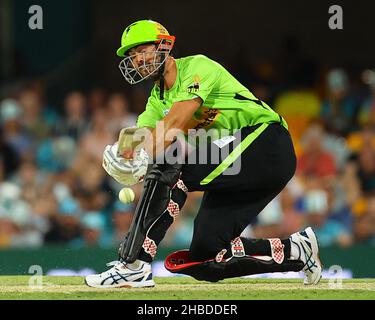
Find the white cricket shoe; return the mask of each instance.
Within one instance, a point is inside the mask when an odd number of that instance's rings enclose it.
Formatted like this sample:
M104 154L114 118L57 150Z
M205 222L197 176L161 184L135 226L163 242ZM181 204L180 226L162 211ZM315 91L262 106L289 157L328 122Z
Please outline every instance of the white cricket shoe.
M96 288L130 288L153 287L155 286L152 276L151 264L149 263L137 260L133 263L129 264L119 261L114 261L107 264L107 266L112 266L112 268L100 274L89 275L85 277L85 282L88 286Z
M298 247L299 251L299 255L298 259L303 261L305 265L302 270L303 270L305 274L304 281L305 286L306 285L316 284L321 280L322 266L321 262L319 258L319 251L318 242L315 234L312 228L308 227L302 231L292 234L290 238L292 243Z

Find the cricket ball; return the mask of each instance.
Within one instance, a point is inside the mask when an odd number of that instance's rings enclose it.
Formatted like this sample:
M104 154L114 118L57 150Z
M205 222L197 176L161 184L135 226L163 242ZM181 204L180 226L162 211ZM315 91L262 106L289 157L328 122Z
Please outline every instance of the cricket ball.
M135 198L135 194L133 190L130 188L124 187L126 188L121 189L119 193L119 200L123 203L129 203L133 202Z

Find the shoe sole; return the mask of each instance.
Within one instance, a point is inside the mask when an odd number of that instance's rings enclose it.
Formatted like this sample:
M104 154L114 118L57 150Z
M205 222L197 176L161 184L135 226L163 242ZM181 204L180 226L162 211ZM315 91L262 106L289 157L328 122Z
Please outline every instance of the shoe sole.
M125 288L129 289L134 288L148 288L155 287L155 283L153 280L149 280L141 282L129 282L126 284L105 285L101 285L89 284L86 279L85 277L84 280L84 281L86 285L90 287L102 289L115 288Z
M305 285L318 284L322 277L322 264L319 255L319 246L317 238L315 234L315 233L311 227L309 227L304 230L311 241L312 251L313 255L312 256L314 260L318 263L318 266L319 274L313 282L314 283L304 283Z

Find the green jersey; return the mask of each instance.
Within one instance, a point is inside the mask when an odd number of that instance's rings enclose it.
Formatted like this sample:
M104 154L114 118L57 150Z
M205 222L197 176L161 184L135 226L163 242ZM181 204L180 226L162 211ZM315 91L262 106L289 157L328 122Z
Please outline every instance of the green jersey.
M177 59L176 58L177 74L176 80L172 88L164 91L164 100L160 101L160 89L156 84L153 88L147 103L145 111L138 117L137 127L150 127L155 128L156 122L162 120L167 114L174 103L188 100L200 97L203 102L187 125L187 129L202 129L206 130L215 129L219 131L223 128L233 132L243 127L256 125L262 123L281 122L287 128L285 120L283 119L265 103L259 100L245 87L230 74L223 66L203 55L195 55Z

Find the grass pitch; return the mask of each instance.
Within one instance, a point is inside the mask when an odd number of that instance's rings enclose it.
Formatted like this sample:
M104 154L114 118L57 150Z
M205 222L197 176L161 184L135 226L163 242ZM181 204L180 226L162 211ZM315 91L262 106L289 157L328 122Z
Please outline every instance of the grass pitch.
M328 280L322 280L317 286L304 286L301 279L229 279L216 283L200 282L188 277L160 278L155 279L156 287L140 289L98 289L87 287L84 283L83 277L64 277L44 276L42 288L29 287L30 276L0 276L0 299L15 300L93 300L151 300L155 299L164 300L248 300L263 300L267 299L278 300L286 300L357 299L375 300L375 279L351 279L343 280L340 288L332 288Z

